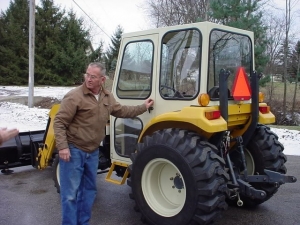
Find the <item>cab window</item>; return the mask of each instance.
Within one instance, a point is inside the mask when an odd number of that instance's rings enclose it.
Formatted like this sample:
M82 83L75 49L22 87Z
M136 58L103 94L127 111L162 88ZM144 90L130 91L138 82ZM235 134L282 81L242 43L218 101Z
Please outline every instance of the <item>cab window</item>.
M212 90L214 88L219 86L219 75L222 68L229 73L226 73L229 75L227 79L229 92L231 91L238 68L243 67L247 75L250 76L250 71L254 70L252 69L252 47L250 38L247 36L239 34L226 31L217 30L213 30L210 35L209 58L208 83L208 90Z
M201 46L201 35L198 29L189 29L187 30L182 30L169 32L164 35L162 39L161 61L159 90L162 97L167 100L189 100L195 98L198 94L199 90L200 78Z
M117 88L116 92L119 98L124 98L145 99L150 96L152 75L153 59L153 43L148 40L144 40L146 41L132 42L128 43L125 48L123 54L122 62L120 70L119 78L117 84Z

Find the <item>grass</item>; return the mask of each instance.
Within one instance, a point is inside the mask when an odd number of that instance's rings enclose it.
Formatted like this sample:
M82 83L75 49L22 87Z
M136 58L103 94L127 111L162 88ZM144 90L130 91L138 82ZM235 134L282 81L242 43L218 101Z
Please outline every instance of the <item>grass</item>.
M277 123L280 124L299 124L300 102L299 98L300 96L300 86L298 82L298 84L296 96L296 100L294 108L294 113L298 114L298 117L296 114L296 121L290 121L290 118L292 114L293 103L295 87L295 83L291 83L287 82L286 87L286 104L287 105L283 106L284 88L284 83L282 82L273 82L273 88L271 82L270 82L266 84L266 87L260 87L259 90L265 94L265 101L271 108L272 113L275 115ZM300 126L286 126L282 125L284 126L277 126L280 128L290 129L293 130L299 130ZM283 111L283 108L284 106L286 110L287 115L284 119Z
M284 83L282 82L273 82L273 92L272 97L275 99L279 100L283 100L284 92ZM289 83L288 81L287 86L287 92L286 90L287 97L287 101L293 102L292 101L294 95L295 83ZM271 90L271 82L270 82L266 84L266 87L262 87L258 88L265 94L265 99L268 101ZM299 87L298 86L297 93L298 98L300 95L299 91Z

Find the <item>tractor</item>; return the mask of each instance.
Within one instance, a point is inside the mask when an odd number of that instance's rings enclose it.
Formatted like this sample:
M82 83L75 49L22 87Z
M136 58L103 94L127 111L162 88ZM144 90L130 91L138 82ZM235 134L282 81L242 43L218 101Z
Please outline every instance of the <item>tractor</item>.
M261 75L255 71L254 54L254 36L252 32L209 22L195 23L154 29L124 34L121 43L112 90L117 101L124 105L134 105L141 104L149 97L155 100L154 105L145 113L135 118L117 118L110 116L106 126L106 136L99 146L99 173L107 173L105 181L120 185L127 183L131 189L130 197L135 203L134 209L141 213L143 221L153 225L166 225L211 224L231 205L254 207L270 199L283 183L296 183L296 177L285 175L287 171L285 164L287 159L283 152L284 147L278 140L278 136L266 125L275 123L275 117L265 102L263 93L259 93L259 80ZM49 166L53 166L53 177L58 193L60 188L59 163L52 123L60 105L54 105L50 111L46 130L22 133L17 137L5 143L0 149L0 168L6 171L15 166L30 165L38 169L44 169Z

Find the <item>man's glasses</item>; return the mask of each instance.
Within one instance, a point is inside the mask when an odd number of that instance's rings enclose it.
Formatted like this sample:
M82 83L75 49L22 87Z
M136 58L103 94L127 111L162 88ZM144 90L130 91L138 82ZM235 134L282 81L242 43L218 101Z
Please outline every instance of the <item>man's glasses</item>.
M85 78L91 78L89 79L94 80L100 78L99 76L93 75L86 73L84 75Z

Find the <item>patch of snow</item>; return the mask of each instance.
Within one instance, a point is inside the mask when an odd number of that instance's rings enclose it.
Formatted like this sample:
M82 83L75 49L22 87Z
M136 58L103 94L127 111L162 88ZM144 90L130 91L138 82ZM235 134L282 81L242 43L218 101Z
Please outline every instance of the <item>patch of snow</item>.
M40 130L42 130L46 129L48 118L49 109L44 109L33 107L35 108L30 108L27 106L20 104L16 103L4 102L0 102L0 127L14 128L18 128L20 132Z
M48 86L46 87L34 87L34 96L49 97L58 98L56 99L61 100L67 92L76 87L58 87ZM29 94L29 89L28 87L14 86L0 86L0 96L28 96Z

